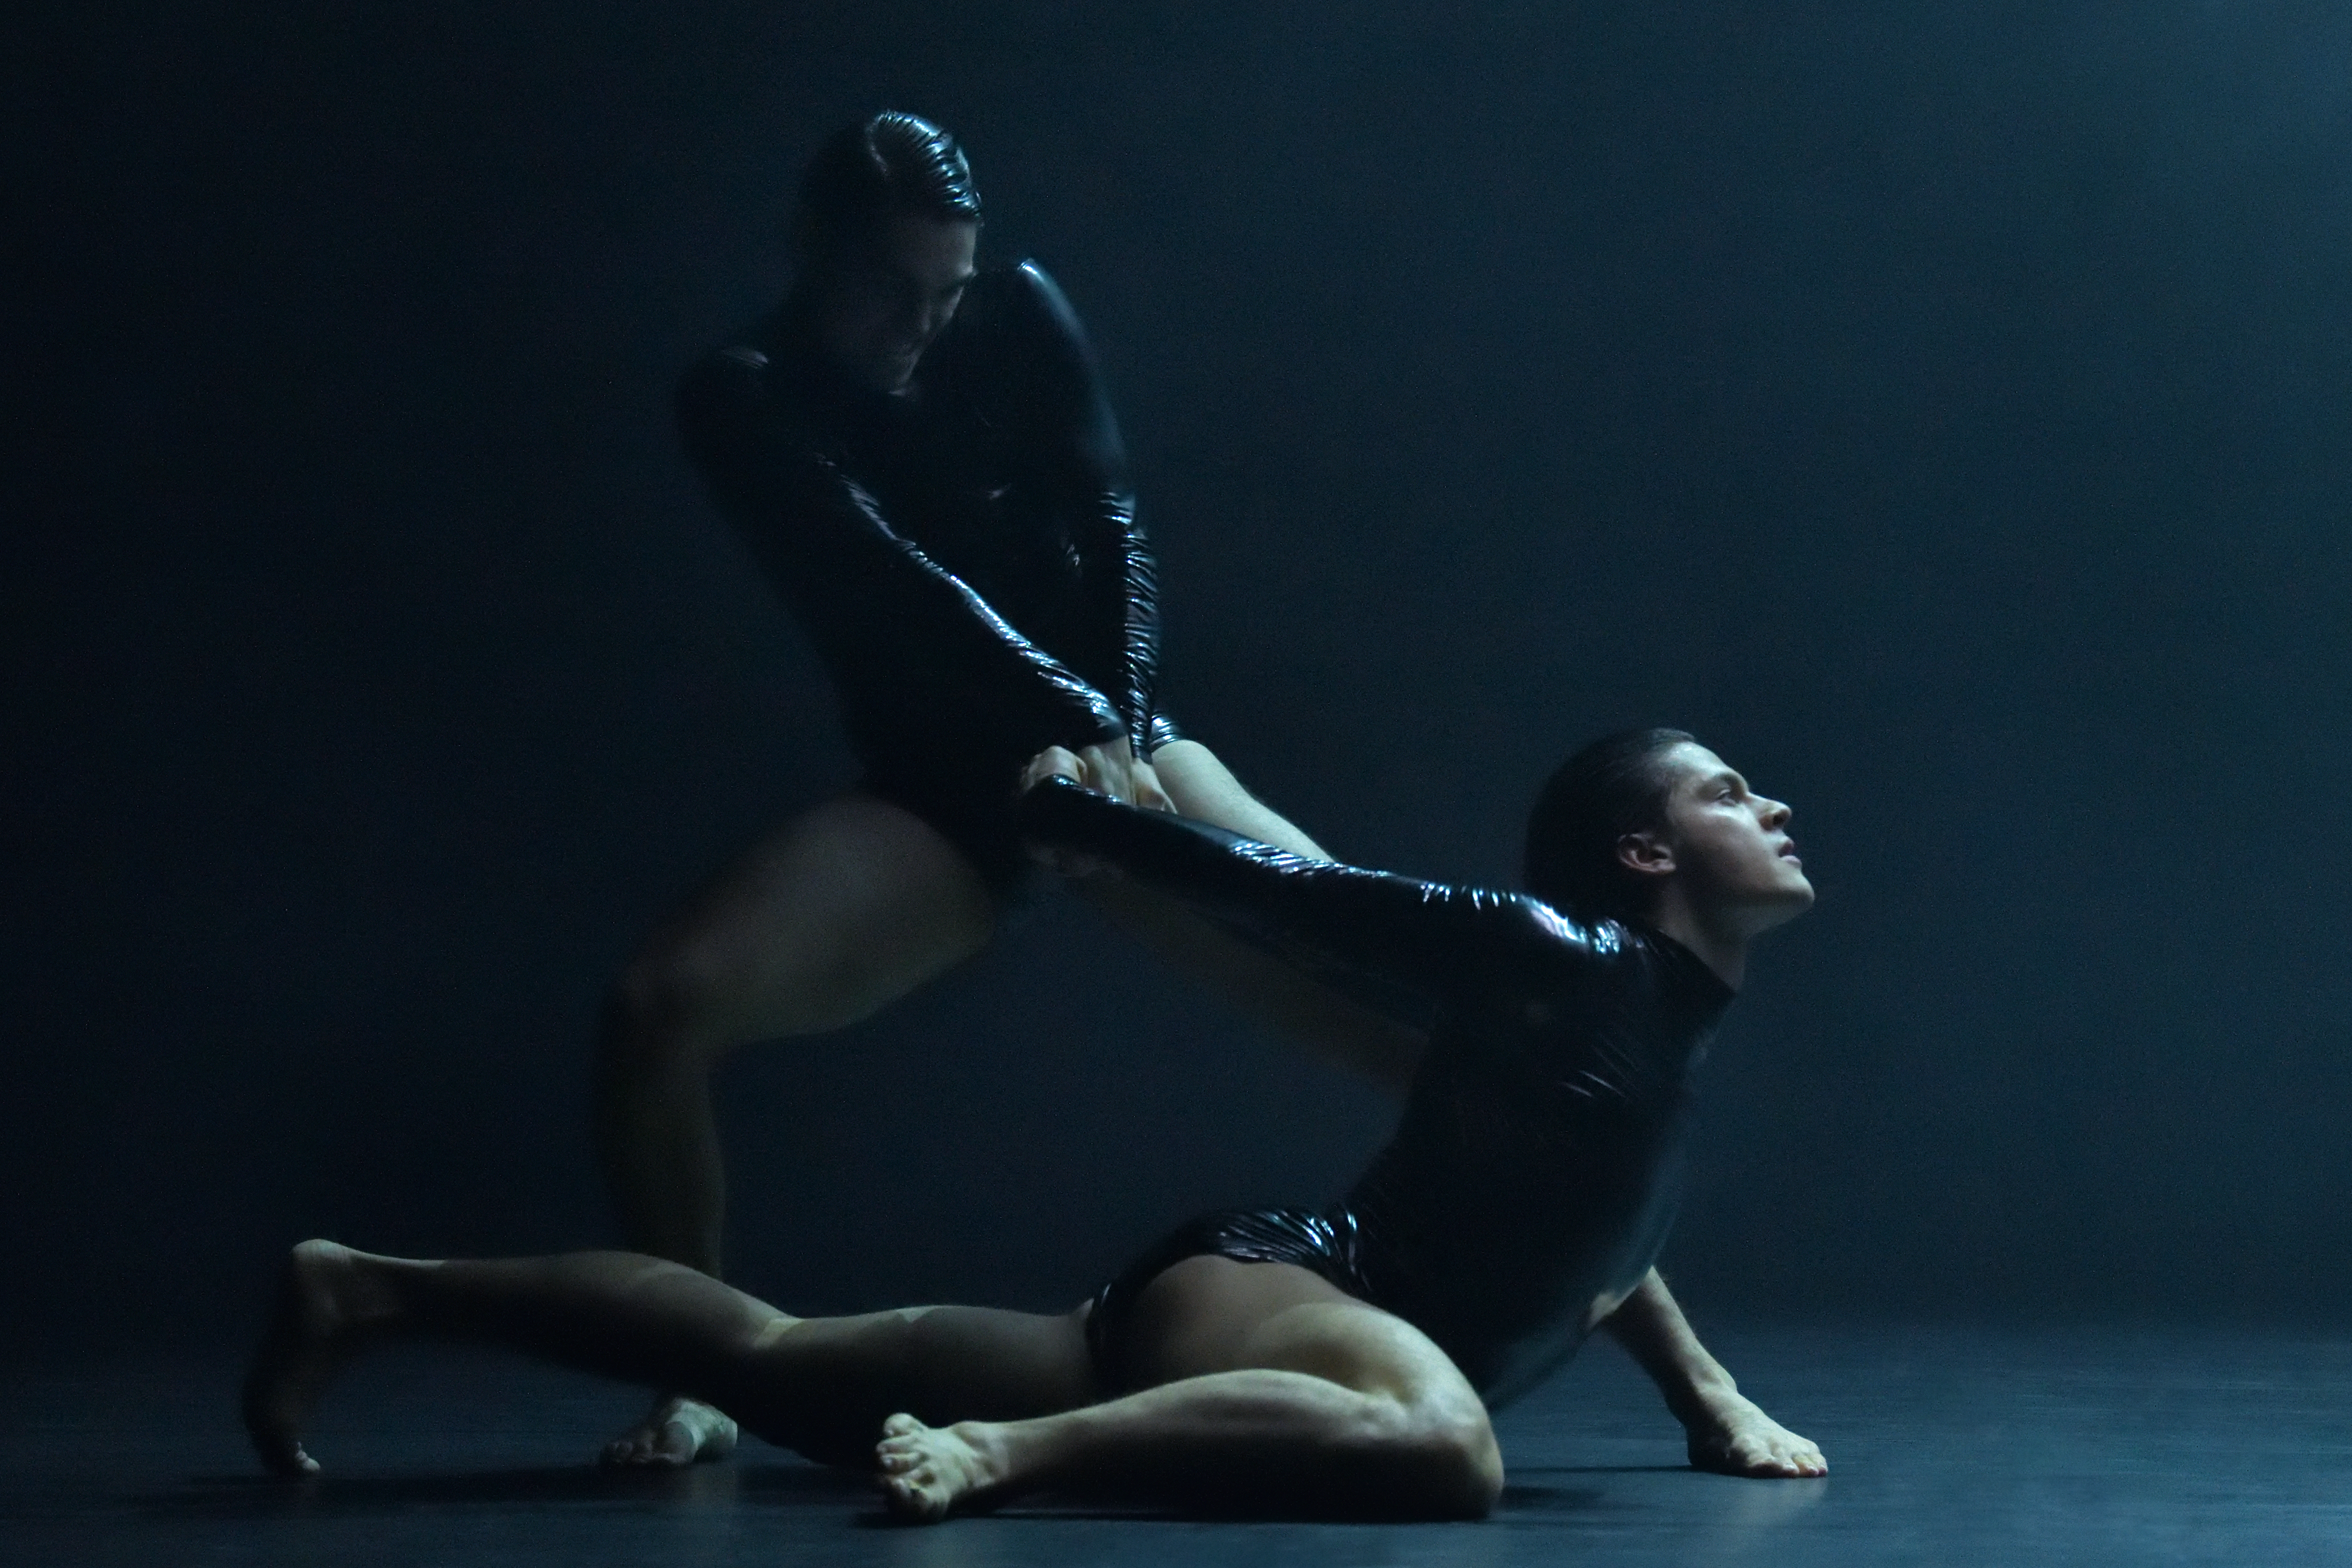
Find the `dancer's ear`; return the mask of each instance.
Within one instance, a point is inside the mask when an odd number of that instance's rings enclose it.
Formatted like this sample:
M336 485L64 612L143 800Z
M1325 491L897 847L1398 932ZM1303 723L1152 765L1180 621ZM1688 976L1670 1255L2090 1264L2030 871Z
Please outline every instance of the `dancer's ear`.
M1672 847L1660 834L1645 830L1621 836L1616 846L1620 862L1636 873L1650 877L1661 877L1672 874L1677 868Z

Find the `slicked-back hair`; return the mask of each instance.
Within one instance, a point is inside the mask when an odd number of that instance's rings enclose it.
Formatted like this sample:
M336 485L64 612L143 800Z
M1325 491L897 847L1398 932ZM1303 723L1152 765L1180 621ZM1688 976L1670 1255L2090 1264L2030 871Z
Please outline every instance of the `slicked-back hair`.
M945 220L981 221L982 206L967 160L952 135L917 115L887 110L830 135L805 166L798 190L799 209L831 235L847 234L897 212L919 214Z
M1653 891L1651 885L1619 858L1618 845L1624 836L1662 826L1673 780L1662 764L1663 755L1678 744L1696 743L1693 735L1678 729L1654 727L1621 731L1587 743L1559 767L1541 790L1528 820L1524 863L1525 884L1535 896L1580 918L1631 920L1645 917Z

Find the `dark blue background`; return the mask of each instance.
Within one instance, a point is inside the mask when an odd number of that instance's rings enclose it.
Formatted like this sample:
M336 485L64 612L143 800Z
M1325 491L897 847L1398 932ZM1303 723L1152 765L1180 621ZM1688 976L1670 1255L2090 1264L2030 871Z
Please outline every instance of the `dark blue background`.
M30 1335L184 1340L243 1330L275 1249L311 1232L393 1251L541 1250L608 1235L585 1146L585 1046L599 988L648 924L752 835L851 774L809 652L692 483L666 421L671 376L778 291L789 177L824 130L885 105L941 119L973 154L998 258L1042 258L1090 322L1127 429L1169 580L1168 693L1197 733L1341 855L1427 876L1504 879L1534 784L1575 741L1625 721L1684 722L1795 805L1820 910L1766 950L1710 1068L1707 1139L1668 1266L1698 1315L2028 1312L2342 1317L2352 1286L2347 483L2352 470L2352 14L2336 5L2189 4L871 5L862 9L342 4L96 7L13 27L5 356L17 403L6 459L0 1116L0 1314ZM869 1027L748 1056L726 1075L739 1277L800 1310L945 1296L1064 1305L1158 1226L1208 1201L1325 1195L1381 1136L1378 1102L1195 999L1060 899L964 973Z

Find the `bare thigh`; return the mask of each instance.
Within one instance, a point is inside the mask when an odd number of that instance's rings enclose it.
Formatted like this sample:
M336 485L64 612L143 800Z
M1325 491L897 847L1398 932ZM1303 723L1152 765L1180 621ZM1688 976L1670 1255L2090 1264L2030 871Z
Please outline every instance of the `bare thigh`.
M1484 1418L1482 1402L1457 1367L1433 1342L1406 1321L1343 1292L1312 1271L1297 1266L1201 1256L1172 1264L1137 1297L1123 1334L1121 1373L1132 1386L1150 1386L1208 1373L1255 1369L1294 1372L1326 1379L1360 1393L1388 1394L1406 1404L1427 1404Z
M1176 741L1153 752L1150 761L1160 784L1179 813L1310 858L1328 859L1328 854L1302 830L1250 794L1211 750L1196 741Z
M622 982L623 1000L644 1023L692 1036L704 1050L715 1053L749 1041L825 1031L858 1021L978 952L990 940L995 922L995 900L977 870L947 838L909 811L861 792L850 792L803 813L741 855L647 943Z
M1088 895L1109 917L1177 969L1217 989L1243 1013L1289 1037L1326 1060L1402 1097L1427 1044L1424 1032L1366 1007L1202 919L1175 899L1118 879L1104 878L1084 885ZM1181 740L1161 748L1151 758L1161 784L1179 812L1311 858L1330 858L1313 839L1250 795L1207 746Z
M837 1318L804 1319L775 1333L757 1352L755 1373L730 1410L762 1437L824 1463L868 1467L884 1419L902 1411L935 1426L966 1420L1011 1421L1052 1415L1089 1404L1098 1395L1085 1335L1086 1307L1057 1316L972 1307L939 1305Z
M1402 1097L1427 1044L1425 1033L1355 1002L1192 912L1180 900L1122 879L1105 877L1080 884L1087 896L1113 921L1174 968L1220 992L1242 1013L1292 1038L1328 1061ZM1160 748L1151 758L1161 784L1181 813L1311 858L1329 858L1315 841L1250 795L1207 747L1183 740Z

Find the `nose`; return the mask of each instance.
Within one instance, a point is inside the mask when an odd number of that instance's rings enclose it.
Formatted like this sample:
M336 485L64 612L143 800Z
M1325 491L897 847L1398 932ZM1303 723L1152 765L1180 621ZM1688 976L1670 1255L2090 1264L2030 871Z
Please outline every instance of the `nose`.
M1761 816L1762 825L1768 829L1777 829L1785 826L1793 816L1792 808L1786 804L1768 797L1762 800L1763 810Z

